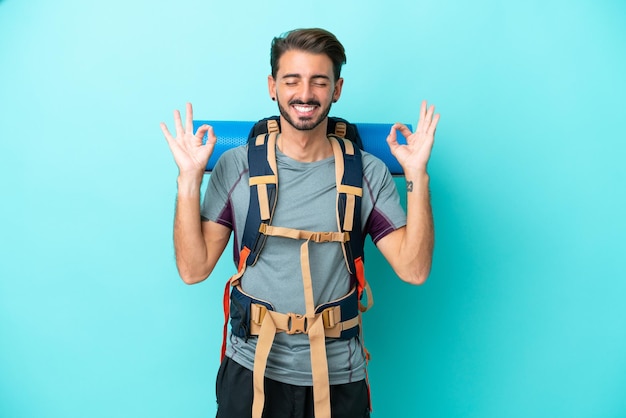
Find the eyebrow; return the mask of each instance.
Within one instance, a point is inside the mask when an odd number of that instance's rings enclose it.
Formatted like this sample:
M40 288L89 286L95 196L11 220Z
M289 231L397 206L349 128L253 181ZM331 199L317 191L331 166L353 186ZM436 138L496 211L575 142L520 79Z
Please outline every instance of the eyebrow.
M311 77L311 79L324 79L329 81L332 79L326 75L322 74L316 74ZM295 73L291 74L286 74L281 77L283 78L301 78L303 77L299 74Z

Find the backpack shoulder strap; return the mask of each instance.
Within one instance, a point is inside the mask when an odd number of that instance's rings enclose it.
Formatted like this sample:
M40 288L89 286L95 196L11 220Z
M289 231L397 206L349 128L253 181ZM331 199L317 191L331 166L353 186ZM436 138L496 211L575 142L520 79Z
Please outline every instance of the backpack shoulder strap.
M246 265L254 265L267 237L258 231L262 224L270 225L277 198L278 182L275 147L278 131L273 133L262 134L248 140L249 183L250 187L250 203L243 236L240 254L247 254Z
M336 184L338 196L337 205L337 219L339 231L349 232L350 240L342 246L347 267L357 286L360 297L365 286L365 281L363 268L364 248L364 242L361 221L361 203L363 192L362 184L363 174L362 155L359 148L355 146L351 141L334 136L330 136L335 158L335 164Z

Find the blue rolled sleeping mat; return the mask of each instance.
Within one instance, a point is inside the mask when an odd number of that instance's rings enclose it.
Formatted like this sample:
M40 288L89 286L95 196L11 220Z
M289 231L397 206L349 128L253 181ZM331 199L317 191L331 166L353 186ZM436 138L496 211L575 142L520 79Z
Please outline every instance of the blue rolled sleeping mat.
M247 143L249 134L256 121L228 121L206 120L193 120L194 131L203 124L207 124L212 126L217 137L217 142L212 155L207 165L206 170L208 173L212 170L220 156L227 150ZM392 175L398 176L402 176L403 172L401 167L390 151L386 141L387 136L391 128L392 124L375 123L355 123L362 141L363 149L367 152L374 155L383 161L388 167ZM398 131L398 142L405 143L403 136ZM411 125L406 125L411 129Z

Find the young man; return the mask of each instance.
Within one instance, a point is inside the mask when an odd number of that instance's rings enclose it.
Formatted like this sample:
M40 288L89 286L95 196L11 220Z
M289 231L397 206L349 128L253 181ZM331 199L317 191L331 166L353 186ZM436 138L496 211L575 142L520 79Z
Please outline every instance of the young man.
M279 233L270 234L257 261L241 269L236 281L238 294L268 304L274 312L265 316L259 332L242 334L233 330L217 379L218 417L318 417L369 417L368 391L365 376L365 354L359 338L324 338L324 328L311 308L341 299L350 294L355 274L348 270L341 242L313 242L314 231L337 231L337 187L335 168L338 157L335 142L327 136L327 118L332 104L340 99L343 83L339 73L346 60L343 47L333 34L321 29L300 29L273 39L271 51L271 74L268 78L269 97L278 103L281 131L274 143L277 177L280 181L271 225L309 234L296 238ZM247 147L233 148L221 157L210 178L204 202L200 204L200 188L205 168L217 139L211 127L206 125L193 132L191 104L187 104L184 127L179 112L174 111L175 138L162 122L161 127L179 168L174 237L177 267L182 278L188 284L200 282L209 276L228 243L231 232L235 233L235 261L242 267L248 254L239 249L250 205L251 187ZM388 145L404 170L407 187L407 213L401 208L395 184L383 162L362 151L361 231L368 234L399 277L409 283L422 284L429 274L433 248L433 223L429 198L427 166L439 117L422 101L417 130L413 133L403 124L394 124L387 139ZM316 357L319 348L312 335L320 330L323 359ZM401 145L396 141L398 131L407 139L407 145ZM270 321L273 327L270 338L263 335ZM245 330L252 326L250 318L243 318ZM299 332L288 332L300 320ZM283 330L275 324L287 317ZM201 139L206 133L208 139L204 146Z

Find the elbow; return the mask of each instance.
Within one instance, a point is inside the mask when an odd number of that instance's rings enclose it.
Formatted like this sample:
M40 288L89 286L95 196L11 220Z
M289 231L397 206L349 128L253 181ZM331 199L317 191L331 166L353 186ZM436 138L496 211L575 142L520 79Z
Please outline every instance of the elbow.
M188 285L191 285L196 284L204 280L203 278L195 277L191 276L187 276L181 275L181 278L184 283Z
M425 283L428 278L430 274L430 263L427 265L423 265L417 268L413 268L409 269L402 273L398 273L398 276L404 281L410 284L415 285L421 285Z
M425 283L429 276L431 271L433 253L431 244L427 251L418 251L415 257L411 259L405 264L404 269L405 274L400 276L404 281L413 285L421 285Z
M199 283L205 280L209 275L208 273L198 272L193 272L188 270L180 269L179 267L179 275L184 283L188 285L191 285Z
M213 269L214 265L211 265L202 260L192 259L194 260L189 260L177 254L176 261L176 266L180 277L185 284L192 285L203 281L209 276Z
M421 274L415 274L408 276L402 277L401 275L401 279L406 282L413 285L420 285L424 284L429 276L429 274L427 273L423 273Z

